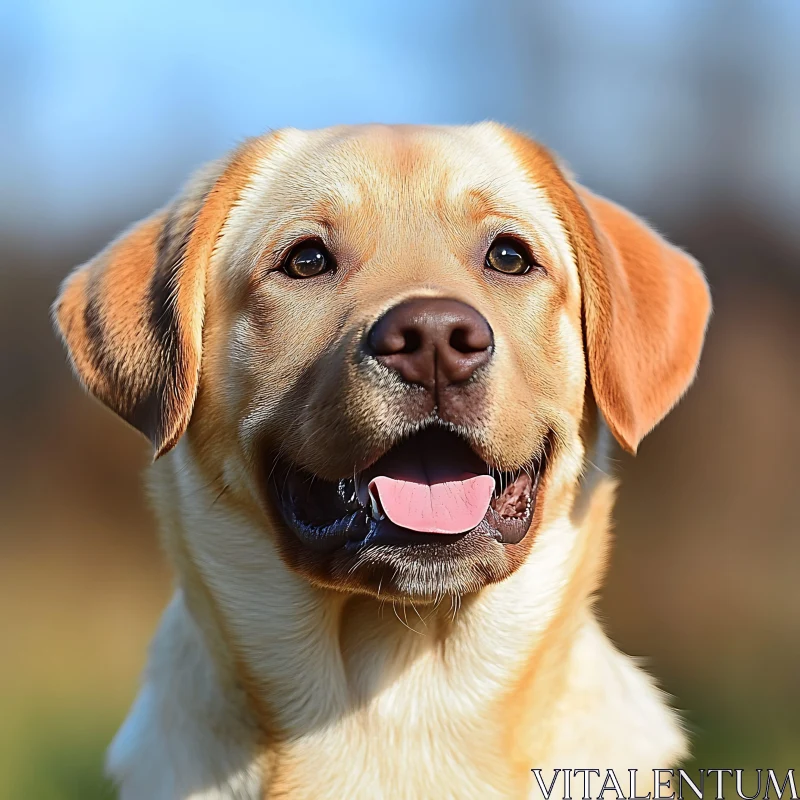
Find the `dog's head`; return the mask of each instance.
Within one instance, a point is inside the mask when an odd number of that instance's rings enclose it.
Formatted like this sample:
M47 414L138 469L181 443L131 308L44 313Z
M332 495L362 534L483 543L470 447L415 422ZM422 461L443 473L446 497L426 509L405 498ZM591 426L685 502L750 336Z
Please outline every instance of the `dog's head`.
M672 407L694 377L709 310L708 288L694 261L621 208L578 187L542 147L494 124L458 129L371 126L313 132L283 131L245 143L231 157L200 172L170 206L133 228L67 280L53 310L76 371L90 392L151 439L159 457L182 438L210 484L259 520L289 566L318 583L341 589L425 598L469 592L506 577L529 556L539 525L570 506L600 410L613 435L629 452Z

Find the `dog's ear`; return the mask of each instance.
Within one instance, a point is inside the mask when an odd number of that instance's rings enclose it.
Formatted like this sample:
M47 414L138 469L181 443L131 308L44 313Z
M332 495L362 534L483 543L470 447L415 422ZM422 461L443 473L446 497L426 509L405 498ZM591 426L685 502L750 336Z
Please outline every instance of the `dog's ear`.
M174 446L187 427L195 401L200 373L206 278L213 250L228 213L247 178L244 162L249 142L227 161L211 164L192 178L182 193L166 208L134 226L86 264L77 268L64 282L52 310L54 322L67 348L75 372L89 392L152 441L156 459Z
M593 227L594 246L586 248L579 258L583 293L583 307L589 374L593 393L614 436L627 451L635 452L641 439L669 412L691 383L695 375L711 307L709 289L699 266L690 256L667 242L643 221L614 204L578 186L578 195Z
M577 264L582 289L583 321L589 378L595 399L617 441L633 454L644 436L669 412L691 383L695 375L711 307L709 288L697 263L690 256L667 242L639 218L576 184L569 173L547 149L514 131L499 129L530 178L550 200L569 237Z

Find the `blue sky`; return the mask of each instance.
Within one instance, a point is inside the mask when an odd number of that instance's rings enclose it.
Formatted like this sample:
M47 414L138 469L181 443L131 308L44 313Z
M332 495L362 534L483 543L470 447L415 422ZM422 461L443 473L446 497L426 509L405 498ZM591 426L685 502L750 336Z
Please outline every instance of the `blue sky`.
M141 215L170 195L192 168L249 135L279 126L314 127L343 122L378 121L453 123L495 118L537 134L562 153L581 174L625 200L645 198L657 183L669 198L691 185L710 161L705 112L715 96L714 76L719 73L752 89L741 100L754 141L730 144L750 149L742 168L748 192L783 197L793 189L786 162L800 164L800 103L794 97L800 76L800 2L759 3L736 22L727 0L652 2L562 0L557 4L504 0L408 0L402 3L349 0L337 2L112 2L96 0L32 0L0 4L0 166L7 200L0 211L0 229L32 232L39 227L60 238Z

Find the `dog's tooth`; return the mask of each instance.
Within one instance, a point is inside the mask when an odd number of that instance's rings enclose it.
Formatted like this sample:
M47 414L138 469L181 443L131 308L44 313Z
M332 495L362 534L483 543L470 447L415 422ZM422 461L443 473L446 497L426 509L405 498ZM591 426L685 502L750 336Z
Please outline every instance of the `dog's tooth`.
M371 514L372 518L376 521L380 521L383 517L380 510L377 500L371 492L369 496L370 500L370 506Z

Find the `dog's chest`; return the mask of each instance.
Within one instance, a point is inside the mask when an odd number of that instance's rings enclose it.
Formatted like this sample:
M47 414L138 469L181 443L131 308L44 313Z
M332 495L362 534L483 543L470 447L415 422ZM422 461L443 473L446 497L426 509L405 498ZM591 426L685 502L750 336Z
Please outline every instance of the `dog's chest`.
M265 797L296 798L400 798L443 797L464 798L521 797L528 772L510 767L505 746L508 737L497 705L506 688L484 665L443 648L434 620L417 619L418 631L392 622L394 615L377 625L373 619L361 619L358 607L350 607L347 621L339 627L335 648L320 645L302 677L284 675L286 692L271 693L273 718L283 733L266 758Z
M507 798L525 796L519 780L525 775L514 775L499 753L499 735L487 721L483 724L467 724L459 719L459 709L429 708L407 696L403 707L396 705L396 698L381 698L368 708L355 711L350 716L308 732L293 743L276 748L265 781L265 798L364 798L415 798L426 797L449 798Z

